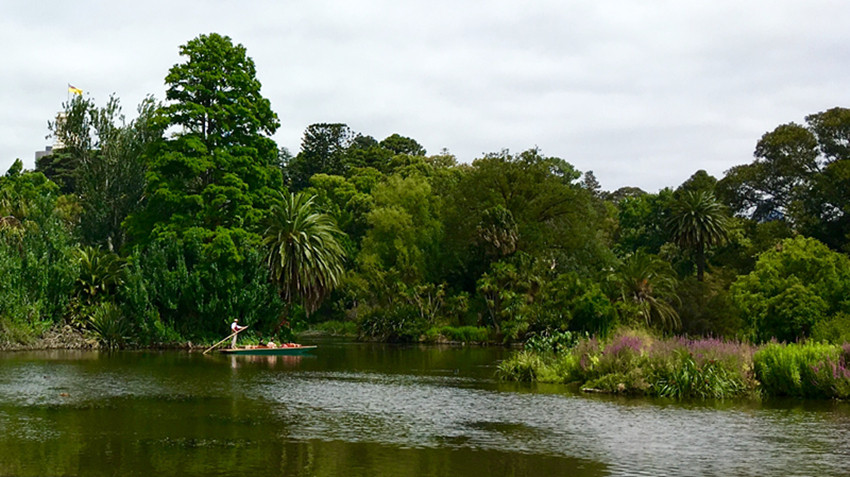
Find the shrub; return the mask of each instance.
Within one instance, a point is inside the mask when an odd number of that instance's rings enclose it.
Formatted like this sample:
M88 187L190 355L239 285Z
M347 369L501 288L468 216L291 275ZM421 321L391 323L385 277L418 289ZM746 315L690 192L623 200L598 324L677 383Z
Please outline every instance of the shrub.
M833 398L850 396L850 373L846 368L846 351L841 347L825 344L810 343L781 345L777 343L770 343L755 353L753 358L755 375L760 382L763 392L769 395L780 396L812 397Z
M439 328L439 333L447 339L451 341L466 342L485 342L489 340L489 330L485 327L463 326L460 327L444 326Z
M579 341L581 334L568 331L549 331L534 334L525 341L524 349L541 353L551 352L557 354L565 352L575 347Z
M132 329L130 321L124 317L119 307L109 302L105 302L94 306L91 310L88 323L88 327L95 335L100 343L107 348L111 349L123 347L126 343L130 336Z
M331 335L346 336L357 335L357 324L349 321L342 321L332 320L318 323L314 326L314 329Z
M723 362L712 359L699 363L687 348L681 348L676 351L674 360L665 362L658 360L653 368L652 387L652 394L662 397L685 398L723 398L743 394L746 390L746 385L743 376L733 368L724 366Z
M524 351L520 351L499 364L497 370L497 375L500 379L527 382L535 381L540 373L544 365L543 361L536 352Z
M846 298L850 293L850 258L840 253L834 252L815 239L800 237L783 240L773 249L763 253L759 257L754 270L749 274L738 278L731 288L732 299L748 323L750 336L757 341L768 341L773 338L790 342L809 336L819 322L841 312L850 312Z
M841 344L850 342L850 314L846 313L840 313L836 315L815 324L812 329L812 340L818 342L828 342L834 344Z
M752 348L748 345L714 339L690 340L683 338L657 339L647 334L631 330L622 330L605 343L595 338L582 339L566 353L555 354L550 351L536 351L528 349L515 354L500 366L500 376L504 379L533 380L544 382L581 382L585 388L612 393L650 395L680 398L722 398L740 395L754 388L752 376ZM850 344L846 353L850 356Z
M361 335L366 337L379 339L384 341L399 342L412 342L417 341L427 332L427 322L421 318L415 309L409 306L399 306L392 309L375 308L364 311L361 315L358 328Z

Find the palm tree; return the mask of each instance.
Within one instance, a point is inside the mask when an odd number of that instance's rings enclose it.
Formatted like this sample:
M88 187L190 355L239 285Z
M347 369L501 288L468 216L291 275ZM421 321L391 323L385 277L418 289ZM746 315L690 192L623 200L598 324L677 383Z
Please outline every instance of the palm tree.
M610 278L617 289L618 296L617 300L629 305L635 306L636 312L643 320L648 325L658 324L661 328L676 329L680 327L680 318L670 301L679 301L675 291L677 283L672 269L668 263L654 255L647 254L641 249L626 258L614 272Z
M317 212L313 201L315 197L302 193L296 194L281 194L281 201L272 207L270 220L264 235L264 244L268 249L267 261L270 268L272 278L278 285L282 297L290 307L296 299L302 304L308 314L316 310L323 300L337 285L344 271L343 266L345 254L340 241L344 235L330 215Z
M701 283L704 279L705 261L705 252L707 248L721 244L727 240L728 217L722 205L717 201L712 193L704 191L688 191L673 205L672 214L668 222L672 237L680 247L693 250L696 254L697 278Z

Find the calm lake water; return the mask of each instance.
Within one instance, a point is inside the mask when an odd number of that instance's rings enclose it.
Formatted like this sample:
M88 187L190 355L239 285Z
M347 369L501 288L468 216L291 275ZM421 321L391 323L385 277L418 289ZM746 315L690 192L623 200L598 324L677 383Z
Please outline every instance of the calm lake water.
M0 353L0 475L31 476L56 475L112 476L155 475L216 476L247 475L319 476L478 475L482 476L717 475L850 475L850 404L795 401L747 402L685 402L629 399L575 394L561 386L526 386L500 383L493 378L495 366L509 351L493 348L407 347L322 341L314 357L236 357L180 352L125 352L109 353L57 351Z

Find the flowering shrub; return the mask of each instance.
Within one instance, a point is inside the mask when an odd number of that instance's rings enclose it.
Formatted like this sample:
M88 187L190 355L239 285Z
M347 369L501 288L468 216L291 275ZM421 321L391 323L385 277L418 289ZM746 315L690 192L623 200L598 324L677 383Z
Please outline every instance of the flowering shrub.
M847 359L850 354L850 343L839 346L815 343L787 344L769 343L757 352L753 357L756 377L760 382L764 393L770 395L845 399L850 397L850 372L847 368Z

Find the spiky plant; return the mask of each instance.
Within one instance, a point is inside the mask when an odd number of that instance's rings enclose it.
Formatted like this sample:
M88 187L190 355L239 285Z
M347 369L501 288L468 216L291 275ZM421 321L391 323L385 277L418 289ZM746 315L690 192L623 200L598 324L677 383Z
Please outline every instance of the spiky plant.
M323 300L338 284L344 272L345 255L341 240L344 234L338 227L333 217L318 211L314 203L314 197L303 193L282 194L280 202L273 207L264 238L264 243L268 250L267 259L272 278L277 284L282 297L290 306L295 302L300 302L308 314L316 310Z
M728 217L724 208L715 198L712 193L704 191L689 191L684 193L680 199L674 203L671 216L668 222L669 229L674 241L682 248L692 250L695 254L698 281L704 281L705 259L706 249L723 243L727 240Z
M675 290L677 283L672 269L668 263L654 255L650 255L640 250L627 257L613 273L610 278L615 286L618 300L626 304L634 306L638 315L648 326L656 325L662 328L671 329L678 329L681 325L680 319L671 302L678 300Z

